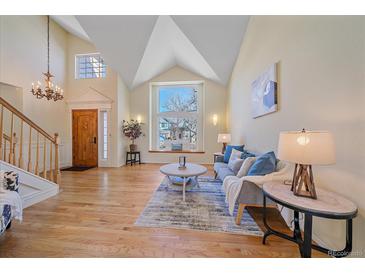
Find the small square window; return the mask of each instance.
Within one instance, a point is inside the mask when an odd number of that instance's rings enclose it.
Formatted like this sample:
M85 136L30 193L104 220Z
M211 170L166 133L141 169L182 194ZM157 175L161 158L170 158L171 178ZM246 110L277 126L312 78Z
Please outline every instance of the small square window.
M75 56L76 60L76 69L75 78L78 79L106 78L106 66L102 57L98 54L91 54L89 55L77 55Z

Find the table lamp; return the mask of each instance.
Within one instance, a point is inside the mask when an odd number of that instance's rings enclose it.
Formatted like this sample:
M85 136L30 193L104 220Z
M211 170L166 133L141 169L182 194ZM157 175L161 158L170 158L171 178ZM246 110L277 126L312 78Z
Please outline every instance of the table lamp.
M225 133L220 133L222 134L218 134L218 138L217 142L223 144L222 150L222 154L226 153L225 152L227 143L231 142L231 134Z
M291 189L295 195L317 199L312 170L312 165L327 165L335 163L335 148L333 136L329 131L306 131L304 128L302 131L282 132L280 134L278 148L278 159L294 163L295 163L295 166ZM303 185L305 189L303 191Z

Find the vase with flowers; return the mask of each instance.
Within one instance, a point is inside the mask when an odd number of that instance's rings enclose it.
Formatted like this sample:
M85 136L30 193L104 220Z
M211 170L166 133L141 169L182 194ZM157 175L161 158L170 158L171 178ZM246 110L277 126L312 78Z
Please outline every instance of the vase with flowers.
M141 136L144 136L144 133L142 131L142 123L139 122L139 121L132 119L129 121L123 120L122 125L122 131L125 136L131 140L130 149L131 152L133 152L137 151L137 145L135 144L135 140Z

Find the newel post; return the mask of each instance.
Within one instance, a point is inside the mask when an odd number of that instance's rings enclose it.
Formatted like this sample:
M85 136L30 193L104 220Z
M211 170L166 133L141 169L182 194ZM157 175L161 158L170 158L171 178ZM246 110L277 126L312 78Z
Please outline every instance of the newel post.
M60 183L61 175L59 167L59 148L60 138L58 133L55 133L54 137L55 141L55 172L54 181L59 184Z

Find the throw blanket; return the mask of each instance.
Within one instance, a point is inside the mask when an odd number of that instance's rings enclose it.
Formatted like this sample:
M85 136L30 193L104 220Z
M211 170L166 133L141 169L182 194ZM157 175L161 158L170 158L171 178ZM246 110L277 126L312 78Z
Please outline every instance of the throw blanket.
M223 189L226 194L226 203L228 203L229 209L229 215L233 215L234 210L237 199L240 193L240 192L242 185L245 181L249 181L261 186L266 182L271 181L273 176L270 173L269 175L263 176L245 176L241 178L240 178L233 176L227 176L224 180L223 185Z
M16 191L5 190L5 191L0 192L0 206L7 205L11 205L12 215L16 220L22 221L23 206L21 197L20 196Z
M226 193L226 202L228 203L230 215L233 215L234 210L236 202L241 190L242 184L246 181L248 181L256 184L257 186L262 187L263 184L267 182L274 181L272 180L278 181L291 180L290 165L281 163L277 171L267 175L263 176L244 176L240 178L233 176L228 176L224 179L222 187L224 192Z

